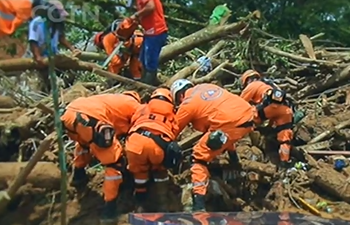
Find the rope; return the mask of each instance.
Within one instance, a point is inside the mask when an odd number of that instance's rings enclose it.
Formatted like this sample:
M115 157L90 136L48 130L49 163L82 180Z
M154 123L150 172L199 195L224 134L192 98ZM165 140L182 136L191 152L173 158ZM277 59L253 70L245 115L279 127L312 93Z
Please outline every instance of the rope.
M48 49L48 60L49 76L52 89L52 95L54 106L54 122L57 135L57 139L59 151L59 162L61 173L61 225L66 225L67 193L67 177L66 158L63 145L63 128L60 120L59 105L59 91L57 85L57 81L55 71L55 66L53 53L51 43L51 37L47 19L44 20L45 37L46 45Z

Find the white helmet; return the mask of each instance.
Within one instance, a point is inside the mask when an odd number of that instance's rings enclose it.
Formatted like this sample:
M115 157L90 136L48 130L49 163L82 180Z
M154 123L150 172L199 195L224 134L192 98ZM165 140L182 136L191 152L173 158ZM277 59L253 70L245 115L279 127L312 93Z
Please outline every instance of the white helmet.
M170 88L171 94L173 99L175 103L178 102L178 99L176 99L177 95L178 92L182 90L183 90L183 88L189 85L194 86L192 82L186 79L179 79L175 81L174 81Z

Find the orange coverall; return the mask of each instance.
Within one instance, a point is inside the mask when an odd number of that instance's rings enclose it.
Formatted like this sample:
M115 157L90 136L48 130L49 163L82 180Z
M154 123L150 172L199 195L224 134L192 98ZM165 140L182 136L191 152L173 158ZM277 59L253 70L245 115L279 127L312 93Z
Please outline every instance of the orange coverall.
M256 114L254 120L257 123L262 123L263 120L270 119L270 124L275 126L278 132L277 137L278 140L281 144L279 152L281 161L289 161L290 157L290 142L293 138L293 133L291 129L293 120L293 113L292 109L288 106L283 104L271 103L266 107L262 109L262 112ZM249 83L241 93L241 97L247 101L255 105L261 103L267 91L272 89L271 86L261 81L254 81Z
M131 74L135 80L140 80L142 72L142 66L139 60L139 54L140 50L143 40L143 34L139 31L135 31L133 36L130 39L130 40L124 43L124 47L129 51L126 53L118 54L113 57L109 65L108 71L113 73L118 74L128 61L129 59L129 69ZM112 53L119 42L119 40L113 32L110 32L103 37L102 42L104 49L109 56Z
M141 105L133 117L132 120L133 125L129 130L130 135L127 139L126 144L126 153L128 161L128 169L134 176L136 187L135 192L146 192L146 184L149 178L149 171L153 171L154 182L163 182L169 180L168 174L166 168L164 168L162 164L164 157L164 150L154 142L151 138L141 135L136 131L148 131L155 135L161 135L165 141L172 141L176 138L175 133L178 133L178 125L175 116L173 105L162 100L154 99L147 104Z
M100 161L102 165L106 166L105 173L105 178L103 186L104 198L106 202L114 200L118 195L119 187L122 182L121 164L122 152L122 147L117 138L119 135L127 133L130 127L130 123L132 116L135 112L139 104L133 97L120 94L105 94L88 97L81 97L71 102L66 108L66 110L61 117L61 119L69 137L76 142L74 167L79 168L85 168L93 155ZM93 140L94 132L98 132L101 128L107 126L112 127L115 133L111 147L104 148L97 145ZM89 125L83 124L79 117L90 123L97 123L93 125Z
M0 3L0 37L2 36L9 35L13 34L18 27L25 22L31 18L32 12L32 1L30 0L1 0Z
M205 195L206 193L210 175L206 165L213 160L217 156L221 154L226 150L234 151L234 143L245 135L253 130L253 126L254 108L247 102L241 98L214 84L200 84L187 90L183 101L180 105L176 115L179 125L179 130L182 131L187 124L192 123L193 128L201 132L205 132L204 135L194 147L192 155L195 163L191 166L193 189L192 190L194 194ZM219 129L226 133L228 140L221 149L213 151L207 147L206 142L211 132Z

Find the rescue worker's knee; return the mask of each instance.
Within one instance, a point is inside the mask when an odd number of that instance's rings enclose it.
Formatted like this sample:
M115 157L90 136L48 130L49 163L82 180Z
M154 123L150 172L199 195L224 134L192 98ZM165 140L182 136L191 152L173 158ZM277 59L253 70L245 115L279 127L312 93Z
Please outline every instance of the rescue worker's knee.
M114 200L118 195L120 186L123 180L123 177L121 171L119 171L114 168L110 167L106 167L105 172L105 176L103 185L104 197L105 201L108 202Z
M169 180L168 172L165 168L164 170L156 170L152 171L154 180L156 182L165 182Z
M141 173L137 173L133 174L134 176L135 192L146 192L147 190L149 178L149 171L145 171Z
M139 173L143 171L148 171L149 165L147 164L143 164L145 156L141 154L137 154L131 151L126 151L126 155L128 163L127 168L131 173L135 174Z

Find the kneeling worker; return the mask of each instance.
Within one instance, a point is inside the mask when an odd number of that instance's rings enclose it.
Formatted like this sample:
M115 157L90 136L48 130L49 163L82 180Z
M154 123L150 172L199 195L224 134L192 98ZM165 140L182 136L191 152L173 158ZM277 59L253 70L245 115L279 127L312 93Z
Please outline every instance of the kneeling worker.
M279 154L282 167L288 167L290 160L291 141L293 138L292 125L293 127L293 112L291 102L286 97L286 93L279 88L271 81L266 79L262 79L260 74L256 71L252 70L246 70L240 79L241 87L242 90L241 97L251 104L255 105L257 109L257 113L254 121L259 124L266 120L270 120L270 124L275 126L275 130L277 133L277 139L280 144Z

